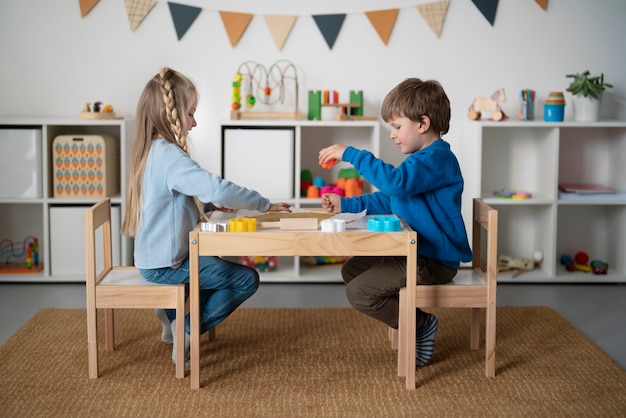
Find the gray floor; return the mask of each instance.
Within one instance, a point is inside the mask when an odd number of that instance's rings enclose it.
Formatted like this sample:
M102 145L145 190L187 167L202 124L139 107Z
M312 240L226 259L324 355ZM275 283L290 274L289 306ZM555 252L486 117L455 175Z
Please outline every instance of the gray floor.
M499 284L498 289L498 306L549 306L584 333L588 337L601 349L626 369L626 284L575 285L569 284ZM85 289L83 284L24 284L0 283L0 345L4 342L40 309L46 307L85 308ZM344 294L344 286L340 284L296 284L262 283L258 292L242 306L249 307L349 307Z

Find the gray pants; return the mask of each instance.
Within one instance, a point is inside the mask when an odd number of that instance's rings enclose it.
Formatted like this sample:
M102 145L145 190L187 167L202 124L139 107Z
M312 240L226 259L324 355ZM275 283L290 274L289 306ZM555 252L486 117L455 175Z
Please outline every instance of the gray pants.
M343 280L346 284L346 294L349 301L355 309L396 329L398 325L399 307L399 289L406 286L406 257L399 256L393 257L369 257L357 256L349 259L343 264L341 272ZM432 259L418 257L417 266L417 285L442 284L452 281L458 270L446 266ZM417 329L422 327L426 319L426 314L418 308L416 313Z

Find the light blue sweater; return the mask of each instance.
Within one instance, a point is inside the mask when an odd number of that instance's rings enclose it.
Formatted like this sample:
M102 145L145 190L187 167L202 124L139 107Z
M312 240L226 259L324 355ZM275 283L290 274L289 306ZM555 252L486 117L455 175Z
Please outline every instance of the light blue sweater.
M198 213L193 196L197 196L202 202L211 203L218 207L255 210L266 212L270 206L270 201L262 196L258 192L241 187L205 170L187 154L177 146L161 138L152 141L143 176L142 207L139 226L135 238L134 250L135 266L142 269L152 269L172 266L188 258L188 241L189 233L198 223Z
M341 212L360 212L366 208L369 214L394 214L400 217L418 232L418 254L433 259L453 268L458 268L460 262L470 261L472 256L461 212L461 200L464 183L458 162L448 143L440 139L425 148L410 155L397 167L376 158L370 152L349 147L344 152L342 159L352 164L361 175L379 190L373 194L341 199Z

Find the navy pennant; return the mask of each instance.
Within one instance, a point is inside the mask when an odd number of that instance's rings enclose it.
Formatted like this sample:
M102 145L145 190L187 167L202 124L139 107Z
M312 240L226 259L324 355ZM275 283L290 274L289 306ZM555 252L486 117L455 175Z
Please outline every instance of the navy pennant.
M182 38L198 16L202 9L201 8L170 2L168 2L169 7L175 28L178 40L182 39Z
M332 50L334 44L345 19L346 14L330 14L326 15L312 15L318 27L330 49Z

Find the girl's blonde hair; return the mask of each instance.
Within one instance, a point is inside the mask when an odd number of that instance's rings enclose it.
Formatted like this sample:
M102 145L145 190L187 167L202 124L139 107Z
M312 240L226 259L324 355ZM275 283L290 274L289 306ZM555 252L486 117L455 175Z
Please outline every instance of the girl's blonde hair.
M197 91L193 82L182 74L165 66L145 86L138 102L136 116L136 122L130 168L126 205L126 211L121 231L124 235L133 236L137 231L141 213L143 175L146 162L153 139L162 138L180 147L183 151L187 152L187 132L191 127L186 126L186 115L190 108L198 99Z

